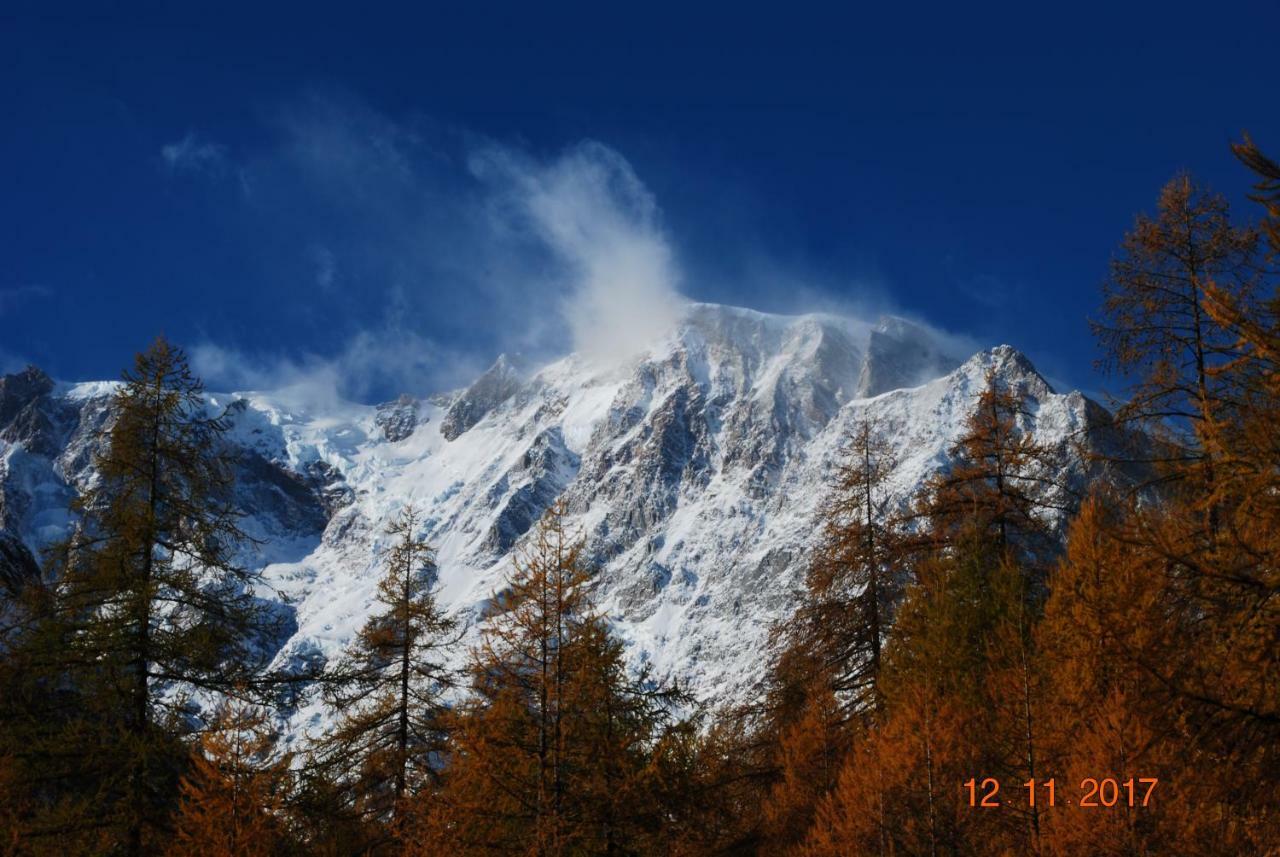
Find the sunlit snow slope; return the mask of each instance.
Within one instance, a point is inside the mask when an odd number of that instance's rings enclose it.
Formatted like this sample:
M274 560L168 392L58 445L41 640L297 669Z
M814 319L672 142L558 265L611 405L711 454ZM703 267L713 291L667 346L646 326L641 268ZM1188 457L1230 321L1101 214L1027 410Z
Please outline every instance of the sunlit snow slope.
M962 359L921 328L895 318L872 325L823 315L780 316L694 303L677 330L626 365L602 368L573 355L536 370L503 357L467 390L423 400L404 398L379 407L313 402L283 393L211 394L211 405L232 409L235 441L246 449L239 488L251 531L268 541L252 559L296 610L296 627L277 655L277 665L315 663L338 654L369 613L379 570L374 554L387 521L406 504L418 505L427 519L424 534L438 549L440 600L476 628L488 600L503 586L511 554L548 504L562 496L599 572L597 595L636 665L646 662L709 701L742 698L762 675L771 623L789 615L815 535L814 512L827 491L842 436L859 417L874 417L898 452L892 487L903 502L929 474L947 466L947 453L989 372L1028 396L1027 428L1082 467L1072 445L1084 426L1106 420L1106 412L1078 393L1056 394L1023 356L1005 346ZM0 381L0 588L33 572L24 558L64 532L66 500L92 473L91 442L107 414L108 384L58 385L31 371ZM296 714L300 723L325 717L312 702Z

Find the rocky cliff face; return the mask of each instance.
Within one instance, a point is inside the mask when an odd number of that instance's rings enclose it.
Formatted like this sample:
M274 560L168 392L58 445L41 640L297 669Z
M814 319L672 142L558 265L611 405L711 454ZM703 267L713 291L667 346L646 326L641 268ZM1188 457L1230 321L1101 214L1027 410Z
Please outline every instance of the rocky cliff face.
M1083 480L1085 468L1072 443L1086 426L1107 420L1106 412L1077 393L1056 394L1020 354L1004 347L956 360L922 328L892 318L873 326L828 316L775 316L726 307L694 304L676 330L626 366L601 368L574 354L530 373L502 358L468 389L450 397L311 409L265 392L209 396L210 408L231 408L231 441L243 449L240 490L250 529L267 547L245 558L263 567L271 586L291 598L297 628L277 656L278 664L314 663L337 655L369 613L379 572L374 556L387 521L406 503L422 508L425 536L437 547L441 601L476 630L529 530L549 504L562 497L599 573L596 594L627 646L628 656L710 699L747 695L763 673L771 623L789 616L815 537L815 514L827 492L842 441L857 419L874 418L898 453L891 489L904 504L924 479L948 464L947 454L989 372L1027 395L1026 429L1061 450L1065 472ZM0 530L31 555L66 529L65 503L92 473L92 439L108 417L109 384L57 385L35 371L0 381ZM327 713L312 701L295 712L296 727L322 722ZM8 578L33 572L6 547L0 555Z
M500 406L520 389L521 379L516 364L505 355L501 355L493 365L464 391L451 402L440 421L440 432L447 440L453 440L472 427L494 409Z
M959 362L958 358L920 326L900 318L885 318L869 332L866 355L859 374L857 393L861 397L869 397L893 390L918 385L946 373Z

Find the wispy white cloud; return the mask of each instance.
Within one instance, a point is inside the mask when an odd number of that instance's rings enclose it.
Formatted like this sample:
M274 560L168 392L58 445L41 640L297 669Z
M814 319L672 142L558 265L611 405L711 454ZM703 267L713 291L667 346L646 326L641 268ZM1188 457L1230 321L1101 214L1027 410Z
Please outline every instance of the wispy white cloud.
M192 366L211 388L227 391L272 390L283 400L300 407L325 408L342 401L363 401L380 390L430 391L458 388L473 379L485 367L452 349L444 349L410 332L389 328L359 332L333 354L266 354L256 350L252 352L208 341L196 345L191 351Z
M49 287L39 284L19 284L0 287L0 315L4 315L12 311L21 305L33 300L37 300L51 297L54 293Z
M405 341L423 350L423 358L402 350L397 360L446 366L485 365L504 349L542 360L575 348L598 359L615 360L634 354L674 319L678 307L676 254L663 230L657 203L623 155L598 142L582 142L549 157L425 119L394 120L349 97L312 95L280 109L273 119L275 138L271 146L243 152L234 166L254 192L241 198L241 217L272 251L292 252L295 260L276 265L293 274L287 306L294 317L323 330L334 348L382 336L387 329L413 332ZM165 149L172 163L227 167L226 149L191 135ZM261 360L257 370L279 369L285 379L317 363L294 361ZM419 373L410 392L424 392L425 379L451 375L451 370ZM347 367L361 349L327 357Z
M958 279L955 284L958 291L977 305L992 310L1006 309L1028 291L1025 285L1011 282L1001 277L991 274L980 273L974 276Z
M199 137L193 132L189 132L179 140L163 145L160 153L162 161L166 169L174 173L196 173L210 175L220 175L227 171L230 164L226 147L222 145Z
M552 160L540 162L515 149L491 144L471 154L470 168L490 188L499 215L512 216L538 236L564 265L568 291L558 302L571 335L575 350L596 359L612 362L626 359L648 345L673 324L679 314L678 275L673 249L661 229L657 203L623 156L603 144L588 141L575 146Z
M336 256L332 250L322 245L314 245L310 250L309 255L315 271L315 285L323 292L331 292L336 287L338 279L338 273Z
M466 382L504 349L542 360L572 349L606 363L625 360L655 341L680 315L687 267L655 197L623 154L598 141L582 141L552 154L419 117L393 119L353 97L310 95L277 111L272 144L241 152L232 166L226 148L190 134L165 149L165 160L184 169L234 169L246 188L237 217L273 253L290 257L274 264L290 278L281 288L281 305L291 323L309 325L310 354L280 356L253 342L206 344L197 351L205 372L221 386L264 388L293 385L317 395L326 388L349 398L403 391L421 394ZM781 312L825 311L873 322L880 314L897 314L885 283L871 276L856 280L814 275L803 266L753 254L749 246L717 248L721 277L757 309ZM717 293L704 284L695 296Z

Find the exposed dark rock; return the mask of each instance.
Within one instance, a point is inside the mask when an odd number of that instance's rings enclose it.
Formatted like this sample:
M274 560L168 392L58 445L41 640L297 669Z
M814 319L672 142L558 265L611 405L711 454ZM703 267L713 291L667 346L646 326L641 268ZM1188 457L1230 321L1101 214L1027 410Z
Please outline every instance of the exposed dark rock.
M304 479L268 460L255 452L248 451L237 459L236 502L247 512L259 517L265 516L274 521L283 531L298 535L319 534L326 526L329 516L322 494L306 483Z
M504 354L478 379L452 402L441 423L441 434L448 440L452 441L479 422L484 416L515 394L522 384L522 378L515 361Z
M540 433L517 464L491 487L488 497L489 504L501 507L490 527L483 545L484 549L497 553L505 553L526 533L561 493L579 467L578 457L566 448L560 429L556 427Z
M47 395L54 389L54 383L50 377L34 366L29 366L21 372L0 376L0 427L6 426L31 402L39 397Z
M383 435L389 442L398 442L411 436L418 424L419 401L403 393L397 400L379 405L376 410L375 424L382 429Z
M39 565L30 551L19 538L5 531L0 531L0 593L13 597L18 596L26 585L39 579L40 575Z
M12 444L21 444L29 453L50 457L56 456L65 442L65 436L75 419L75 408L55 399L51 394L54 388L54 382L37 368L29 367L22 372L0 377L0 439Z
M75 481L88 471L98 450L98 444L107 428L112 416L111 399L105 396L84 401L81 405L65 446L58 458L58 462L63 472L70 480Z
M700 388L691 381L672 391L634 438L613 450L608 456L592 462L591 467L603 477L593 500L607 500L611 508L595 534L601 559L606 559L623 552L639 538L668 517L676 508L681 488L705 486L710 476L708 427L705 412L705 401Z
M317 460L311 462L305 466L303 475L311 489L316 492L325 510L326 516L332 516L336 511L349 505L354 497L354 492L337 469L326 462Z
M76 410L47 396L42 396L26 404L0 432L0 438L10 443L21 444L28 452L50 458L57 456L64 444L65 436L77 415Z

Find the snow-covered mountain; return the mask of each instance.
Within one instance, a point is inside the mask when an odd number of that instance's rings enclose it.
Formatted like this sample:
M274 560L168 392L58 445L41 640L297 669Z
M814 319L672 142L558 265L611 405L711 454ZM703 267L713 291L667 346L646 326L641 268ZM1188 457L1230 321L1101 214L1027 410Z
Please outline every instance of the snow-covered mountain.
M1077 392L1058 395L1023 356L1005 345L964 359L923 328L895 317L873 324L823 315L781 316L716 305L690 304L679 326L643 354L621 365L602 367L574 354L537 369L503 356L467 389L422 400L406 397L377 407L304 399L283 391L209 395L210 405L233 413L232 439L244 449L239 486L250 532L266 541L250 560L265 567L266 580L290 598L296 627L276 656L278 664L317 662L337 655L369 613L379 572L374 556L387 521L405 504L416 504L426 516L425 535L438 549L440 600L475 627L494 593L502 589L512 552L550 502L562 497L599 570L597 600L612 618L634 664L646 663L707 699L741 698L763 674L771 624L789 615L816 535L815 512L826 494L844 433L861 417L875 418L897 451L892 488L904 502L928 475L948 465L947 453L989 372L1028 396L1027 429L1062 450L1068 469L1083 477L1084 465L1072 446L1085 426L1105 423L1107 412ZM66 531L68 500L92 473L93 440L109 415L110 383L62 384L29 370L0 379L0 595L37 570L31 557ZM297 713L298 726L324 716L314 704Z

